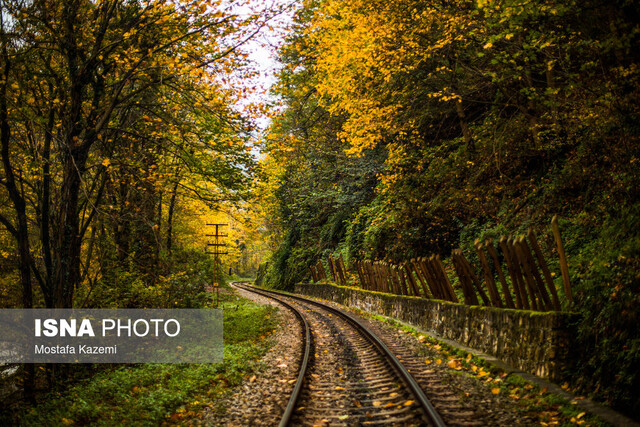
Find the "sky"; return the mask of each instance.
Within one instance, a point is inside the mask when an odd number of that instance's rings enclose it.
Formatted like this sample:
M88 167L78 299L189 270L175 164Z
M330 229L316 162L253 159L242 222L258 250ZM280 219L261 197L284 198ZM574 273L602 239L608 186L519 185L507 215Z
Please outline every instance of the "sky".
M258 88L247 100L248 102L269 104L274 99L269 96L269 89L276 81L276 75L280 67L277 57L277 51L286 36L287 30L296 6L301 1L283 0L272 0L268 2L264 1L252 0L249 6L235 6L233 10L243 16L248 16L254 10L286 8L285 12L281 13L270 21L268 25L262 28L260 32L245 44L244 49L249 55L249 59L257 72L255 79L241 79L240 84ZM257 124L260 132L265 130L270 123L268 118L264 116L257 119Z

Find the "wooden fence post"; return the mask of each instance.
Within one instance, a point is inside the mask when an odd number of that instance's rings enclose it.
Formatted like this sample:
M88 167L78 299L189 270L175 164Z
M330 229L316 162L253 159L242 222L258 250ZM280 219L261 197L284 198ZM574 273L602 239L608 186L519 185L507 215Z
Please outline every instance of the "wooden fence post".
M346 270L342 255L341 253L340 255L337 259L337 263L339 268L339 274L342 286L346 286L347 282L346 281Z
M459 302L459 301L454 291L450 281L447 275L440 257L440 255L435 255L433 258L432 256L434 268L436 270L436 274L439 275L447 294L449 295L449 300L453 302Z
M367 289L366 279L364 275L363 276L363 271L361 267L361 261L354 261L354 263L353 264L356 270L358 276L358 280L362 289Z
M469 278L460 260L459 254L460 250L458 248L452 252L452 258L455 270L458 276L462 288L465 301L465 304L470 305L479 305L479 302Z
M490 240L485 241L485 246L489 254L493 261L494 267L498 275L501 284L506 306L513 309L515 306L513 300L511 296L507 282L501 267L496 250L493 245L493 242Z
M336 284L341 285L341 280L339 272L339 267L338 260L332 256L331 255L331 259L334 271L334 280Z
M434 298L438 298L428 290L428 285L426 279L425 279L421 270L418 266L417 263L416 259L412 258L410 261L414 271L424 293L425 297L429 298L429 294L430 295Z
M570 304L573 302L572 293L569 275L568 265L559 228L557 215L554 215L551 222L552 226L552 229L556 243L564 285L565 295Z
M368 274L366 266L366 261L360 261L359 265L363 279L364 282L367 290L372 290L372 286L369 275Z
M524 237L519 238L519 243L522 248L523 254L526 261L531 271L532 275L535 280L535 283L537 283L538 289L544 303L545 310L549 311L553 309L552 303L548 293L545 285L541 277L534 260L531 250L528 245Z
M408 296L415 296L408 282L405 277L404 267L403 269L402 265L398 265L397 268L398 277L400 278L401 285L403 289L405 289L407 297Z
M511 238L507 239L504 235L500 239L500 245L506 260L508 268L510 274L516 297L516 308L528 310L530 309L526 292L520 272L517 260L512 252L512 245Z
M319 276L318 276L320 280L326 280L326 273L324 267L321 260L318 260L318 262L316 266L316 270L319 272Z
M543 255L541 248L538 242L535 234L531 226L528 231L528 237L531 245L534 251L539 265L542 270L547 286L548 287L552 297L554 309L557 311L561 311L561 307L556 289L550 271L546 262Z
M436 288L440 295L441 299L445 300L450 301L450 296L443 279L440 275L438 271L434 260L435 256L433 255L428 258L424 258L424 262L427 268L427 270L434 283L434 287Z
M396 294L397 294L397 291L395 287L395 284L392 278L391 269L389 263L383 261L383 272L389 291L389 293Z
M372 290L377 291L379 291L379 283L378 283L376 275L372 261L367 261L367 269L371 284L372 284Z
M378 291L383 292L387 291L386 290L384 285L383 278L380 267L379 261L377 261L373 263L373 265L374 269L377 283L378 283Z
M377 276L377 272L375 268L375 263L372 261L368 261L368 267L372 282L374 286L373 290L378 291L380 290L379 285L379 281Z
M485 282L489 291L489 295L493 306L502 308L503 306L502 302L499 296L497 288L490 267L484 254L482 250L483 246L478 239L474 244L482 269L484 274Z
M421 270L432 295L437 299L445 300L444 296L441 291L436 279L433 275L428 265L426 257L422 257L417 260L417 264Z
M435 299L443 299L435 282L423 260L424 258L416 258L416 264L420 270L421 273L425 280L425 282L431 294L433 295Z
M382 266L380 261L374 263L377 279L379 282L379 291L384 292L388 292L388 287L387 289L388 284L386 282L385 277L382 270Z
M401 295L406 295L406 293L401 285L400 280L398 274L397 266L393 265L390 265L390 270L393 282L398 294Z
M332 255L328 255L328 260L329 270L332 278L334 282L337 282L335 267L333 261Z
M490 301L482 288L479 280L473 271L472 267L468 261L464 256L461 250L458 250L459 258L461 262L462 266L466 271L466 273L471 280L481 298L485 306L490 306Z
M386 262L382 261L380 263L380 269L384 284L385 288L385 292L390 293L394 293L393 287L389 277L388 270L388 266Z
M418 286L412 272L410 265L406 261L404 264L404 268L407 278L408 281L413 291L414 296L416 296L421 297L420 292L418 288ZM424 298L428 298L427 294Z
M532 272L529 266L519 237L515 237L513 240L514 249L522 271L531 300L532 310L544 311L544 306L542 298L534 280Z
M398 295L399 294L400 294L399 290L396 285L397 285L393 277L393 272L390 264L386 262L384 263L386 278L387 276L387 284L388 282L391 293Z
M522 281L521 283L523 286L521 290L523 291L523 296L528 294L531 309L537 311L539 310L536 298L535 288L532 284L531 279L527 274L527 272L524 267L521 251L517 242L517 237L512 239L508 240L508 244L510 244L512 259L514 259L514 265L517 272Z

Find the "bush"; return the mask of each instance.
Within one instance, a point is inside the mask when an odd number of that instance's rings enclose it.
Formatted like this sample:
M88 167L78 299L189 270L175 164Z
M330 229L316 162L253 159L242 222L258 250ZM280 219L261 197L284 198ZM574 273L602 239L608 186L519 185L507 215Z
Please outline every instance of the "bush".
M207 255L193 251L175 251L172 255L161 261L161 265L152 277L141 275L135 272L124 271L120 268L116 267L111 268L95 285L93 289L81 288L76 298L76 303L81 304L86 300L85 307L90 308L195 308L202 307L208 299L205 290L205 285L211 283L214 269L213 262Z
M578 326L577 343L581 357L575 369L578 384L584 391L592 391L612 405L636 417L640 416L640 375L638 368L640 364L640 313L640 257L631 258L621 257L611 262L598 262L588 267L579 283L575 301L581 315L581 320Z
M575 306L582 317L576 327L578 332L575 345L579 350L577 362L571 373L575 381L582 390L635 417L640 417L640 396L637 392L640 388L640 330L638 326L640 322L640 228L640 207L632 206L622 209L613 216L601 219L602 224L599 228L588 227L570 234L569 246L575 246L574 257L578 265L572 277L574 285Z

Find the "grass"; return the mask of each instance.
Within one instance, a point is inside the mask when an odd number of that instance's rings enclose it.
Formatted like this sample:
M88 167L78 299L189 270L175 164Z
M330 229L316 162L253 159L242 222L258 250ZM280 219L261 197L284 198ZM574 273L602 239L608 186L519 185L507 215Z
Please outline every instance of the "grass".
M164 422L177 423L192 416L206 406L213 405L233 387L239 385L243 379L259 367L259 360L270 346L267 337L274 329L277 318L276 309L270 306L260 306L231 294L221 294L221 306L224 310L224 362L216 364L157 364L123 365L114 370L101 372L68 388L64 393L51 393L43 402L25 413L16 421L22 425L33 426L84 425L157 425Z

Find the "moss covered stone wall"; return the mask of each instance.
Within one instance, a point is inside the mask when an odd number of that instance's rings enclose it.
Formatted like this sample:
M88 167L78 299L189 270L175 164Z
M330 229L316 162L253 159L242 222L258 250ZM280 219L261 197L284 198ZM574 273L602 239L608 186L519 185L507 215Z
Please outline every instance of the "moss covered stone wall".
M378 314L395 318L437 335L460 343L498 358L514 367L544 378L559 379L562 371L569 361L570 350L571 326L574 315L567 313L549 312L545 313L529 311L465 305L442 301L400 296L326 284L305 285L300 283L295 289L296 293L317 297Z

